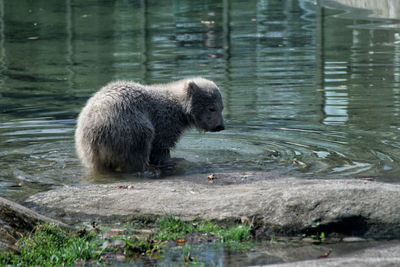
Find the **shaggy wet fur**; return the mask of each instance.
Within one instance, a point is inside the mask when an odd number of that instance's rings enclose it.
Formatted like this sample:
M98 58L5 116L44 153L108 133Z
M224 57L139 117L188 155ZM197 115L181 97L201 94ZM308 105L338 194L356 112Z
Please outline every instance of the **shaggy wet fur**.
M211 81L201 78L192 78L166 84L148 86L129 81L119 81L108 84L90 98L78 117L77 128L75 133L76 149L79 158L86 167L97 170L104 169L122 171L143 171L149 163L156 165L162 165L170 160L170 149L174 147L184 130L193 127L206 131L219 131L225 129L222 114L223 105L221 95L217 86Z

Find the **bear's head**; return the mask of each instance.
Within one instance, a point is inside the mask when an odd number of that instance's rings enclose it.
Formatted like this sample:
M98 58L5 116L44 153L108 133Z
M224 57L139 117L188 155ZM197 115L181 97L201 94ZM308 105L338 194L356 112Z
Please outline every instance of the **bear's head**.
M187 80L185 84L185 90L187 98L187 111L189 114L195 127L201 130L214 132L221 131L225 129L222 113L223 107L222 97L218 88L214 82L201 78L193 78Z

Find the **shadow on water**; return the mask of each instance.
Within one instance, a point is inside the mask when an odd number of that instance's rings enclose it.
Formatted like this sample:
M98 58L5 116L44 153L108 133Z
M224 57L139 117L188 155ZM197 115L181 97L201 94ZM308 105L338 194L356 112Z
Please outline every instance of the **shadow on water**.
M142 172L126 173L110 171L106 171L102 170L100 171L86 170L83 175L82 180L83 183L100 184L112 183L121 182L132 182L130 183L141 182L151 180L164 179L174 177L172 176L178 177L188 174L188 169L193 168L199 169L200 167L191 162L181 158L172 158L171 160L172 162L167 165L158 167L152 165L148 166L147 170Z

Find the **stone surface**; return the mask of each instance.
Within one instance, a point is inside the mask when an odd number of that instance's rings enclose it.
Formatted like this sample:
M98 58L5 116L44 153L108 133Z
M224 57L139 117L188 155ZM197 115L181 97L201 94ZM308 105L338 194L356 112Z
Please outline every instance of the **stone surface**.
M343 266L360 267L369 266L373 267L380 266L400 266L400 245L398 241L395 241L390 244L379 245L375 247L370 248L366 248L354 251L347 254L342 254L338 257L332 256L333 257L315 259L311 260L297 261L287 263L272 265L267 266L292 267L306 267L313 266L317 267L332 266ZM256 266L262 266L261 264Z
M53 219L47 217L37 213L12 201L5 199L0 197L0 250L7 251L12 250L17 251L15 244L20 237L29 232L34 228L36 224L45 222L52 223L56 224L62 227L68 228L68 226L63 223Z
M400 238L400 185L353 179L313 179L286 177L276 177L270 173L222 173L216 175L215 183L209 183L207 174L188 176L178 179L170 178L155 180L146 180L127 183L68 186L34 195L27 200L28 204L44 210L61 212L65 217L78 218L83 217L94 219L112 221L124 219L141 219L168 214L173 214L185 220L200 219L222 221L240 221L241 217L246 216L253 219L259 228L269 232L285 234L310 233L316 229L315 224L319 222L318 231L328 233L334 232L349 235L380 238Z
M25 207L19 204L1 197L0 198L0 220L5 224L16 230L25 231L31 231L36 224L46 222L55 224L64 227L69 227L61 222L51 218L47 217Z

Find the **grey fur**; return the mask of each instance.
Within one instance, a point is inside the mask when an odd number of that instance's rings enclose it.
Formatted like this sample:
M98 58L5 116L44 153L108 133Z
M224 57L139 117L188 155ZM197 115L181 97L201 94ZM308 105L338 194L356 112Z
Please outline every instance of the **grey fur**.
M224 124L222 114L223 107L222 98L218 88L214 82L201 78L192 78L165 84L161 84L148 86L129 81L119 81L108 84L91 97L79 115L75 134L76 150L79 158L86 167L97 170L105 169L123 171L143 171L148 164L162 165L170 160L170 149L174 147L184 130L193 127L206 131L219 131L224 129Z

